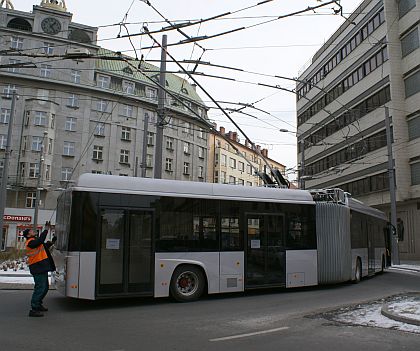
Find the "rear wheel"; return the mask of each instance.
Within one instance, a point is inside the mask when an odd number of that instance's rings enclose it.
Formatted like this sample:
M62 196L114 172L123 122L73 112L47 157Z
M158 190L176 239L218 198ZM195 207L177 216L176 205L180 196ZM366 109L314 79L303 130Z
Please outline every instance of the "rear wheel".
M383 273L385 269L385 257L383 254L382 258L381 271L379 272Z
M187 302L196 300L201 297L204 291L205 284L205 280L204 276L202 272L197 266L184 265L176 268L173 274L170 285L170 291L173 298L178 301L183 302Z
M356 262L356 265L354 277L354 281L355 283L359 283L361 281L362 275L362 270L360 258L358 258Z

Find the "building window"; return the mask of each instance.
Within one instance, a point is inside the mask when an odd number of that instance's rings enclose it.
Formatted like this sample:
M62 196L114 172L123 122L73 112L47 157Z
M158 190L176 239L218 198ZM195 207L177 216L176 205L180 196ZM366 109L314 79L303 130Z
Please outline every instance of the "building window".
M415 73L404 80L406 98L407 98L415 94L420 91L420 70Z
M227 164L227 156L225 154L221 154L221 166L226 166Z
M230 160L229 164L231 168L236 169L236 159L232 158L230 158Z
M222 183L222 184L226 183L226 172L222 171L220 173L220 183Z
M13 93L17 94L17 90L16 85L13 85L9 84L9 85L3 88L3 94L4 94L6 98L11 98L11 97Z
M236 183L236 178L233 176L229 176L229 184L235 185Z
M154 133L150 132L148 132L147 135L147 145L149 146L153 146L154 144Z
M36 192L30 192L26 193L26 208L35 208L36 200Z
M108 89L110 86L110 77L108 76L102 75L98 75L97 78L97 86L101 88Z
M10 48L12 49L19 50L23 49L23 38L14 36L11 37Z
M416 6L416 0L400 0L398 1L398 5L399 17L401 18L406 14L412 9Z
M9 63L8 72L15 73L19 73L19 68L20 60L14 59L9 59Z
M29 168L29 178L37 178L39 173L39 164L37 163L30 163Z
M409 138L410 142L412 140L420 137L420 115L415 116L415 117L408 120L408 128Z
M121 137L121 139L126 141L130 141L130 138L131 128L127 127L122 127L121 134L122 132Z
M0 135L0 149L2 149L2 150L6 149L7 141L7 135L2 135L4 134Z
M123 81L123 92L127 94L134 94L135 90L135 84L133 82Z
M53 53L54 44L48 42L44 42L43 46L43 50L46 55L52 55Z
M121 149L120 152L120 158L119 162L123 164L128 164L129 162L129 150Z
M167 137L166 140L166 149L171 150L171 151L174 150L173 143L174 145L174 138L170 137Z
M63 148L63 155L66 156L74 157L75 151L75 142L64 141Z
M244 180L239 178L238 180L238 184L242 186L244 186Z
M238 170L242 172L244 171L244 163L240 161L238 161Z
M204 147L199 147L198 150L198 157L202 159L204 159L205 155L205 151Z
M53 139L49 138L48 143L48 154L50 155L52 154L53 146Z
M103 146L94 145L93 150L93 160L102 161L103 159Z
M79 107L79 99L78 95L74 94L70 94L67 101L67 105L68 107L77 108Z
M183 174L185 175L189 175L190 169L190 163L186 162L184 162L183 167Z
M92 170L91 173L94 174L101 174L104 172L97 170Z
M45 64L41 64L40 73L41 77L48 78L50 78L52 75L52 66L50 65Z
M77 119L73 117L66 117L66 122L64 128L66 131L70 132L74 132L76 131L76 127Z
M100 99L102 100L97 100L96 107L97 111L104 112L106 112L108 104L108 101L104 100Z
M153 168L153 155L149 154L147 154L146 157L146 167L149 168Z
M202 139L205 139L205 133L203 129L201 128L200 128L198 133L198 137Z
M185 154L189 155L190 153L190 143L186 142L183 143L183 148L184 154Z
M199 166L198 169L198 178L204 178L204 168L203 166Z
M46 165L45 170L45 178L47 181L51 180L51 165Z
M123 115L127 117L132 117L133 115L133 106L129 105L123 105Z
M248 181L246 182L246 186L252 186L252 182Z
M20 165L20 177L23 178L25 177L25 172L26 164L23 162L21 162Z
M44 138L37 136L33 136L32 139L32 143L31 150L34 151L41 151L42 147L42 139Z
M34 121L34 125L37 126L41 126L46 127L47 125L47 113L43 111L35 111Z
M72 172L73 174L73 169L69 167L63 167L61 171L61 181L69 181L71 180Z
M412 185L419 185L420 183L420 162L418 162L410 165L411 169L411 179Z
M95 126L94 135L97 136L105 136L105 124L103 123L98 122Z
M8 124L9 123L11 110L10 109L2 108L1 110L0 119L0 123L4 124Z
M191 134L191 123L188 122L184 122L183 127L183 128L182 132L187 134Z
M402 57L404 57L416 50L419 46L419 36L418 29L416 26L416 28L404 37L401 41Z
M81 71L77 70L73 70L72 68L71 73L71 80L74 84L75 83L79 84L81 80Z
M146 97L151 99L156 100L157 98L157 90L149 87L146 87L145 91L146 95Z
M165 165L165 170L171 172L173 169L173 159L170 158L166 158Z

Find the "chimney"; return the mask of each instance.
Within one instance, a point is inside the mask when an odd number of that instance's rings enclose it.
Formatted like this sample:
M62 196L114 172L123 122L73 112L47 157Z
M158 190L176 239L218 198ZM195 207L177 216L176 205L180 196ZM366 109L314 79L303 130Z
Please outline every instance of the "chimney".
M249 143L247 139L245 139L245 147L249 148Z
M231 131L229 131L229 139L232 140L233 140L233 132Z
M233 132L232 135L233 135L233 139L234 141L238 141L237 138L237 132Z
M256 145L256 148L259 152L261 150L261 146L260 145Z
M266 158L268 158L268 149L262 149L261 151L262 155Z
M223 135L225 135L225 128L221 126L220 129L220 133Z
M195 84L191 84L191 85L194 90L195 91L196 91L197 85Z

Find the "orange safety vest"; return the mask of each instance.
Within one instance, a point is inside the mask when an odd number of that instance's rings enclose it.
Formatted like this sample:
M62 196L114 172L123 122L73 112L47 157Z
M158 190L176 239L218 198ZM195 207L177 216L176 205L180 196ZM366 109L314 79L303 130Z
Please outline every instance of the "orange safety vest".
M28 257L28 261L29 265L31 265L41 261L48 258L48 257L43 244L42 244L35 248L31 248L27 245L35 238L31 238L27 240L26 245L26 254Z

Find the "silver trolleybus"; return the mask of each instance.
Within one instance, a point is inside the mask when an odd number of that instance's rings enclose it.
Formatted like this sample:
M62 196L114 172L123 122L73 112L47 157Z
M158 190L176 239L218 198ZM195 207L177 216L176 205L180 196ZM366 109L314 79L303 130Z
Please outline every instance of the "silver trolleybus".
M147 296L162 297L171 296L180 301L190 301L198 298L204 293L236 292L263 287L299 287L350 280L356 280L381 268L385 247L373 242L380 234L368 242L352 242L351 231L360 229L350 225L352 220L360 220L359 215L368 221L362 229L370 234L370 215L361 203L357 210L346 204L315 201L311 192L299 190L234 186L218 184L87 174L83 174L73 188L63 192L58 201L56 228L57 244L55 283L58 290L65 296L90 300L121 296ZM340 227L339 221L328 221L328 212L332 208L348 221ZM328 245L330 235L346 237L345 244ZM386 221L377 210L375 225L386 227ZM321 257L333 253L334 259Z

